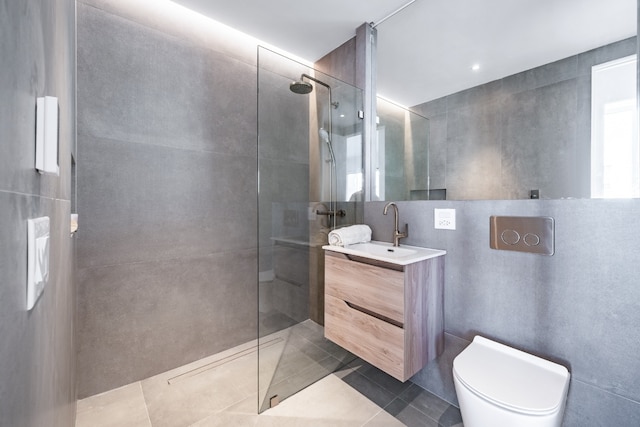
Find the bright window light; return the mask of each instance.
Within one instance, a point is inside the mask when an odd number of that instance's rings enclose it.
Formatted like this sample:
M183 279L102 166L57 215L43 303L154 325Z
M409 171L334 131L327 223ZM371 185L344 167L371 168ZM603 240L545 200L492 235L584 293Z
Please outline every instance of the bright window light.
M347 138L346 143L346 169L347 174L346 181L346 194L349 201L362 201L363 182L362 163L362 139L361 135L356 135Z
M638 138L637 89L636 55L592 67L592 119L591 164L591 196L595 198L633 198L640 197L640 152Z

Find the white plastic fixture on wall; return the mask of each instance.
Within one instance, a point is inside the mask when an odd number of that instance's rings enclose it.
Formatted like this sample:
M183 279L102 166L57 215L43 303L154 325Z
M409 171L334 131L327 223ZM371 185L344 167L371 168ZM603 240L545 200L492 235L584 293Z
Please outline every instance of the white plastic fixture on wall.
M31 310L42 293L48 281L49 275L49 249L50 221L49 216L27 220L27 232L28 236L27 241L27 290L26 294L27 306L27 310Z
M53 174L59 177L58 154L58 97L45 96L47 97L37 97L36 114L36 149L35 168L41 173Z

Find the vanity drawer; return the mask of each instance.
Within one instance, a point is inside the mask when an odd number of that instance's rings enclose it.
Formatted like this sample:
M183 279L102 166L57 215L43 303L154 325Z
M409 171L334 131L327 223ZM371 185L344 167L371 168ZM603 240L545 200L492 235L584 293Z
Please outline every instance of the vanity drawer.
M357 310L351 307L344 301L327 294L325 298L325 337L362 358L373 365L378 367L401 381L405 381L404 368L404 329Z
M325 293L363 308L376 314L380 317L387 318L400 325L404 325L404 272L392 270L381 267L350 260L344 256L326 255L325 260Z

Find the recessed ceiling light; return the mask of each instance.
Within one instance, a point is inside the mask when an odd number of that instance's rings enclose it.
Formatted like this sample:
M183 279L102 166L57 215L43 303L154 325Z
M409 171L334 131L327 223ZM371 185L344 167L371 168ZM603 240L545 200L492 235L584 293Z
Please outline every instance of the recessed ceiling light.
M480 69L480 65L479 64L476 64L472 65L471 69L474 71L478 71Z
M343 118L345 117L345 114L340 114L340 117Z

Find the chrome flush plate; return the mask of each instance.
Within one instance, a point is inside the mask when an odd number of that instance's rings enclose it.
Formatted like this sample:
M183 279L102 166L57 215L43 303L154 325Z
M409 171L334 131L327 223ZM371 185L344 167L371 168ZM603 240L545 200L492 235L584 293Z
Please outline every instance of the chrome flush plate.
M530 217L508 216L490 216L490 248L500 250L507 250L540 254L552 256L555 251L555 228L554 219L550 217Z

